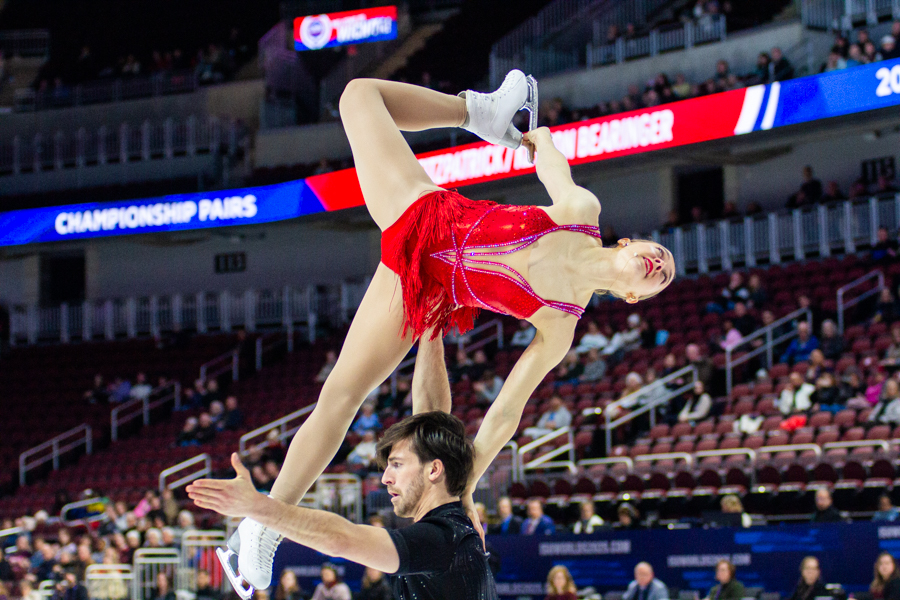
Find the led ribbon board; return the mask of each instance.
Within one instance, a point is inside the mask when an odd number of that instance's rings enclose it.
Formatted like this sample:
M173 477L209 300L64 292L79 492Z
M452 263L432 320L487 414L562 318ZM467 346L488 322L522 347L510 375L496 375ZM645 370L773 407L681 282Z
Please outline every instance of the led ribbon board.
M315 50L351 44L391 40L397 38L397 11L395 5L375 8L298 17L294 21L294 46L297 51Z
M581 164L718 139L823 119L900 105L900 59L839 71L707 96L552 128L554 142L572 164ZM0 246L155 232L189 230L280 221L324 211L333 211L365 204L354 169L348 169L277 185L233 190L215 194L188 194L113 203L94 203L0 213ZM515 151L482 142L418 155L418 159L436 185L458 187L534 173L523 147Z

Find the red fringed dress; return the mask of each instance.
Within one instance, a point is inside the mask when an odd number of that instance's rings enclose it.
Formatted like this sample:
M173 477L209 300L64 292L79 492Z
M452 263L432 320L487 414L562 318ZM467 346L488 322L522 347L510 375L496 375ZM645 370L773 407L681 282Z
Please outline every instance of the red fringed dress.
M584 308L573 304L546 300L537 295L524 277L512 268L489 258L514 253L531 245L548 233L563 230L583 233L600 239L599 227L586 225L557 225L543 209L533 206L507 206L488 201L473 201L453 191L436 191L423 196L410 206L382 235L382 262L400 276L404 306L404 335L410 330L415 340L430 328L445 333L455 326L461 333L471 329L478 312L483 308L522 319L529 317L544 305L580 317Z

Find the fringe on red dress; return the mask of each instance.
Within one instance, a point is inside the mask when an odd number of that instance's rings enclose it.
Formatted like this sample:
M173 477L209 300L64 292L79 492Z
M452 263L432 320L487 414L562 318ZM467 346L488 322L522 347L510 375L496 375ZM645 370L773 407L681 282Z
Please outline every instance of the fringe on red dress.
M414 339L419 339L428 329L435 328L431 338L448 334L455 326L461 334L471 329L481 309L455 305L451 293L429 271L426 264L430 249L451 247L454 225L462 221L467 210L479 208L483 211L483 201L471 200L454 191L434 191L423 196L410 206L393 225L382 233L382 262L400 276L404 309L404 323L401 336L411 331Z

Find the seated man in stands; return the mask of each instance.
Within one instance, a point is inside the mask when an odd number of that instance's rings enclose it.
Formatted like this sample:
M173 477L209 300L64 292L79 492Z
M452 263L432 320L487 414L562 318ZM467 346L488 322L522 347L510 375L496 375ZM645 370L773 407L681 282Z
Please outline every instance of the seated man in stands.
M370 430L365 432L362 439L351 452L347 457L347 461L351 466L360 471L368 471L377 468L377 443L374 431Z
M592 499L581 501L580 508L580 519L573 525L573 533L578 534L590 534L604 526L604 522L602 518L596 514L594 503Z
M838 360L841 356L844 350L844 338L838 333L836 323L829 318L822 322L820 340L819 338L820 348L827 360Z
M607 365L596 348L591 348L587 353L584 360L584 369L582 374L578 379L582 382L596 382L601 380L604 376L607 369Z
M572 420L572 416L569 410L565 406L561 397L555 394L549 401L549 408L540 418L536 426L525 430L525 435L529 435L533 437L538 437L571 424Z
M811 396L815 392L815 388L812 384L805 382L802 373L794 372L789 375L789 382L782 392L779 401L778 407L781 413L786 416L798 413L805 413L809 411L812 406Z
M837 508L833 506L833 502L831 492L825 487L816 489L815 498L815 502L816 508L811 517L811 522L835 522L843 520Z
M869 416L869 421L875 423L900 424L900 385L895 378L890 378L884 382L878 402Z
M708 390L712 380L714 369L712 362L709 358L703 355L699 345L695 344L688 344L685 349L685 354L689 364L697 369L697 376L699 380L703 382Z
M179 434L176 441L178 446L190 446L200 444L197 440L196 435L198 425L198 421L196 417L188 417L186 420L182 430Z
M601 331L596 322L590 321L587 325L587 331L582 337L575 351L580 354L584 353L593 348L597 349L602 351L609 342L609 339Z
M516 535L520 532L523 520L519 517L513 514L512 503L509 497L504 496L498 500L497 507L499 521L497 524L489 526L488 533L498 535Z
M687 394L686 402L683 407L679 412L677 418L677 422L683 422L696 423L708 417L712 407L712 398L706 391L703 382L699 380L695 382L692 392Z
M238 399L234 396L228 396L225 401L225 410L222 421L226 430L233 431L237 430L243 425L243 414L238 405Z
M810 353L819 347L819 343L817 338L811 334L809 322L805 321L800 321L797 325L797 337L793 339L785 352L782 356L780 362L787 363L792 365L798 362L802 362L808 360Z
M900 509L894 506L891 498L889 494L883 494L879 497L878 504L878 511L875 512L872 518L873 521L888 521L892 522L900 519Z
M528 518L522 523L520 533L524 535L553 535L556 531L555 525L552 519L544 514L542 500L538 498L533 498L528 501L527 508L527 514Z
M211 416L208 412L202 412L199 418L199 425L195 434L198 444L203 445L212 442L216 435L216 428Z
M900 251L900 247L896 238L891 238L888 229L884 227L880 227L877 231L877 243L872 247L871 254L871 260L876 263L883 262L887 262L895 259Z
M629 585L627 590L623 596L623 600L668 600L669 597L668 588L664 583L655 577L652 566L646 562L639 562L634 569L634 579Z
M375 431L381 428L380 420L375 412L372 404L368 402L362 404L361 413L352 427L353 432L361 435L368 431Z
M519 323L520 327L513 335L510 345L514 347L525 348L531 343L535 336L536 332L536 328L527 321L522 319Z

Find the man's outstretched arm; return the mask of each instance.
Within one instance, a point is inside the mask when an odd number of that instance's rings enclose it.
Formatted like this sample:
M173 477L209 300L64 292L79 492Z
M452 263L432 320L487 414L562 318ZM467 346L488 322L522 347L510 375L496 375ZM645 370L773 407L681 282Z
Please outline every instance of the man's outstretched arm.
M451 392L445 360L443 339L439 336L433 340L429 340L431 332L427 331L420 339L412 383L412 392L413 414L434 411L451 412L452 407Z
M400 559L395 545L386 529L364 525L354 524L340 516L326 511L303 508L281 502L257 492L253 486L249 473L235 452L232 456L232 464L237 473L237 478L229 480L197 480L187 487L188 494L198 507L210 509L227 516L248 517L300 544L327 555L344 559L374 568L385 573L394 573L399 569Z

